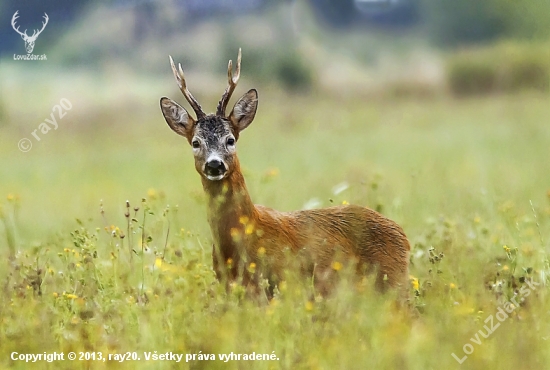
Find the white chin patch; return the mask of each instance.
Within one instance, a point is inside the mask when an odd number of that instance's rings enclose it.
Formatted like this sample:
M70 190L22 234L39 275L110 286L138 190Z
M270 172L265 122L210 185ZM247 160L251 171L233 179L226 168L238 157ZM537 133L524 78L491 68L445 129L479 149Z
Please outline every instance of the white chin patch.
M224 174L220 174L222 175L215 176L205 175L207 179L212 181L216 181L220 180L224 178Z

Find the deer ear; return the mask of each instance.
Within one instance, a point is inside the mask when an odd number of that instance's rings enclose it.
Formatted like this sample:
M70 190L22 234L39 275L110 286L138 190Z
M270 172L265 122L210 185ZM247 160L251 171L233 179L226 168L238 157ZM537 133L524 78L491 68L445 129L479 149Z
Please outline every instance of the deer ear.
M237 132L239 132L243 130L250 125L254 118L256 113L258 102L258 95L256 89L251 89L238 100L229 116L230 121Z
M195 121L188 113L184 108L174 101L166 97L162 97L160 101L161 109L165 119L168 124L173 131L180 135L188 138L188 141L192 135L192 131L195 124Z

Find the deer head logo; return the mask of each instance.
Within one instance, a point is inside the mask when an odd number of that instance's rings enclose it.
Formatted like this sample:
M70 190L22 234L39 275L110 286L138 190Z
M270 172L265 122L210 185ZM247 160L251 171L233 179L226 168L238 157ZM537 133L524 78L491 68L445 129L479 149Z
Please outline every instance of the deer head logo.
M45 21L42 23L42 27L39 31L35 29L31 36L27 35L26 28L24 32L19 31L19 26L16 27L16 19L19 18L18 11L16 11L12 18L11 24L13 28L16 32L20 34L25 43L25 47L28 54L32 53L35 45L35 42L37 38L47 25L49 19L47 14L45 12L43 17Z

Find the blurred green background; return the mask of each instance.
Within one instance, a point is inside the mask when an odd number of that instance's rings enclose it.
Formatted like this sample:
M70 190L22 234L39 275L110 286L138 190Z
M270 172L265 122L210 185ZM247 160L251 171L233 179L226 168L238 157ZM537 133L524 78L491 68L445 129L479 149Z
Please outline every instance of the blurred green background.
M226 85L226 62L243 49L242 74L235 98L251 88L259 89L259 106L255 121L238 142L239 156L253 201L284 211L349 202L377 209L403 226L412 244L411 271L413 304L421 313L412 329L386 327L379 310L386 303L349 306L351 311L366 308L379 324L367 328L373 341L417 343L403 352L389 346L368 345L367 353L358 359L352 347L330 351L333 342L326 342L327 356L313 356L316 350L294 337L287 342L302 348L296 360L290 350L281 368L356 368L379 350L376 367L429 368L456 366L450 352L456 351L484 324L479 321L516 293L517 279L528 276L546 283L550 229L550 95L550 1L475 0L293 1L258 0L162 1L2 1L0 9L0 255L18 254L21 262L0 268L7 300L0 313L6 317L0 342L9 340L8 327L34 351L42 352L45 344L66 348L68 324L49 340L27 339L34 328L8 315L37 294L30 277L39 268L61 270L64 262L36 257L46 248L54 254L72 246L70 232L85 225L88 230L125 224L126 199L138 206L142 199L179 210L171 216L172 230L190 230L198 239L184 242L160 231L150 247L164 259L166 251L186 250L211 245L202 189L188 143L169 130L158 107L162 95L184 102L169 68L168 55L183 64L189 88L205 110L212 112ZM538 330L516 327L495 334L484 353L478 346L469 368L543 366L547 360L546 289L523 315ZM47 56L47 61L17 61L15 55L26 55L23 41L10 24L16 10L20 29L39 29L45 12L50 21L37 39L33 54ZM84 296L68 279L40 282L48 297L65 291ZM428 259L430 247L445 253L445 262L433 272ZM134 295L139 304L138 276L118 295ZM530 345L499 355L508 341L521 340ZM79 310L71 305L57 315L70 323ZM117 348L134 351L138 345L121 337ZM93 246L105 256L111 245L100 238ZM351 322L339 335L360 338ZM206 267L212 284L209 255L197 257ZM280 323L265 323L265 332L281 330ZM44 129L43 123L56 117L58 128ZM197 331L194 335L205 340L216 333ZM147 345L151 349L163 341L155 336ZM32 288L20 298L18 284ZM290 299L282 304L292 313L295 302ZM65 99L70 101L71 109L57 108ZM275 340L264 344L267 352L276 347ZM138 324L126 334L145 330ZM246 336L251 343L258 339L250 331ZM220 344L237 340L222 336ZM505 287L495 294L494 283ZM237 305L229 314L242 314ZM0 364L15 365L4 358Z

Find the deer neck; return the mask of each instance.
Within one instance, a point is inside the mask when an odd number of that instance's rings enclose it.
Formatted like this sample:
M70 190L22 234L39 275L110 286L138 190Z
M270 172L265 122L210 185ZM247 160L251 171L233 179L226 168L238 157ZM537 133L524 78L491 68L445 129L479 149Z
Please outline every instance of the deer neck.
M209 222L215 243L220 250L224 259L231 258L235 260L242 256L242 253L246 253L246 250L242 250L243 243L242 242L246 228L246 224L255 218L256 210L250 198L237 158L235 161L235 167L227 177L218 181L212 181L202 178L202 184L207 196L208 207L207 210Z

